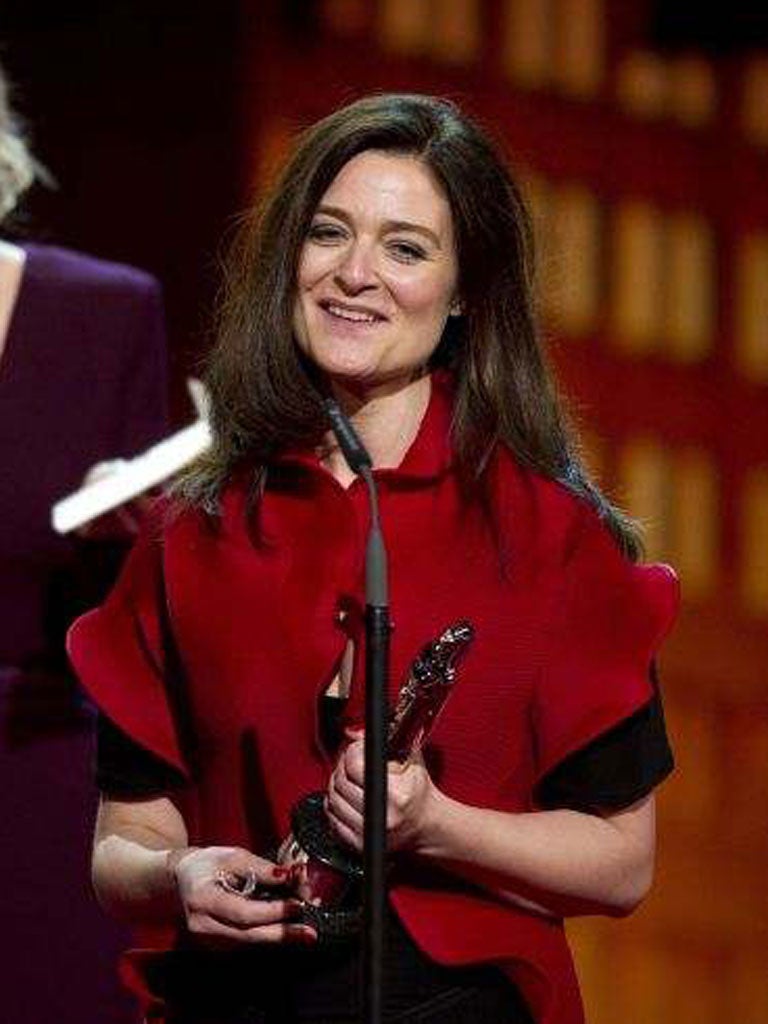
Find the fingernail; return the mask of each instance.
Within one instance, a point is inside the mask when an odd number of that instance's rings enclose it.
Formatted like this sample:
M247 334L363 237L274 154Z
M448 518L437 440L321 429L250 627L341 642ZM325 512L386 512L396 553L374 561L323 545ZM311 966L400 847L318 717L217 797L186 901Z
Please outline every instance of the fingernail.
M289 873L290 869L287 867L278 865L273 868L273 875L278 878L282 879L287 877Z

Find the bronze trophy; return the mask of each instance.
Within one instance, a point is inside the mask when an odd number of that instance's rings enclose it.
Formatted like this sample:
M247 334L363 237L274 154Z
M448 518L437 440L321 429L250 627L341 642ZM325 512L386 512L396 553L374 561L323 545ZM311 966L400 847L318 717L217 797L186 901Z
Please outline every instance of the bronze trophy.
M361 900L360 885L363 875L362 861L357 852L342 844L333 833L324 810L324 792L313 792L296 803L291 816L292 831L282 844L277 856L277 863L291 868L292 890L302 901L302 920L316 929L320 942L332 942L345 939L358 933L361 925ZM439 638L425 645L412 665L408 677L400 690L387 732L387 758L404 764L423 746L454 684L458 660L475 635L470 623L461 621L445 630Z

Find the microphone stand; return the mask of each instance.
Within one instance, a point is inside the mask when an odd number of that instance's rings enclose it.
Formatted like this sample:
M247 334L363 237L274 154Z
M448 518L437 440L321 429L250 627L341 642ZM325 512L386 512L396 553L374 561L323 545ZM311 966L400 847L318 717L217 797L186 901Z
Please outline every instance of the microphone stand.
M364 1020L367 1024L379 1024L383 1017L383 972L386 902L385 886L387 778L386 764L387 698L389 671L390 622L387 587L386 556L379 520L376 493L371 471L367 468L362 474L367 485L371 502L371 523L366 552L366 595L365 628L366 648L364 882L363 914L364 926L363 970Z
M386 899L385 877L386 865L386 802L387 790L386 753L390 632L391 628L388 598L386 553L380 524L377 496L370 457L348 420L334 400L325 398L324 405L334 433L350 469L365 480L370 500L371 524L366 547L365 676L365 808L364 825L363 962L362 979L364 1007L363 1020L366 1024L381 1024L383 1017L383 975Z

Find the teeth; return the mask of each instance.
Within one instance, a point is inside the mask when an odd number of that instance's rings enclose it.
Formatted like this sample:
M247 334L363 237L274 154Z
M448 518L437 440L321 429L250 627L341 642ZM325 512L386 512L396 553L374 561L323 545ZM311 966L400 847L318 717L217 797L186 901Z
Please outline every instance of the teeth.
M330 303L327 307L328 311L334 315L344 319L356 322L363 322L372 323L376 321L377 317L373 315L359 311L355 311L339 307Z

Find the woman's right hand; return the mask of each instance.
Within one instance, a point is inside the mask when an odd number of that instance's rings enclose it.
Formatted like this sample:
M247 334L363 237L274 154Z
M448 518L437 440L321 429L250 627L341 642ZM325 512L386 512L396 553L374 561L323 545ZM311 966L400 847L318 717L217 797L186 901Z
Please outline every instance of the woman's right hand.
M188 930L202 944L218 946L254 943L314 943L317 938L315 930L296 920L301 905L299 900L276 893L274 898L255 898L243 895L229 888L241 880L253 878L260 889L285 886L290 871L238 847L188 847L170 851L168 861L169 872L174 880Z

